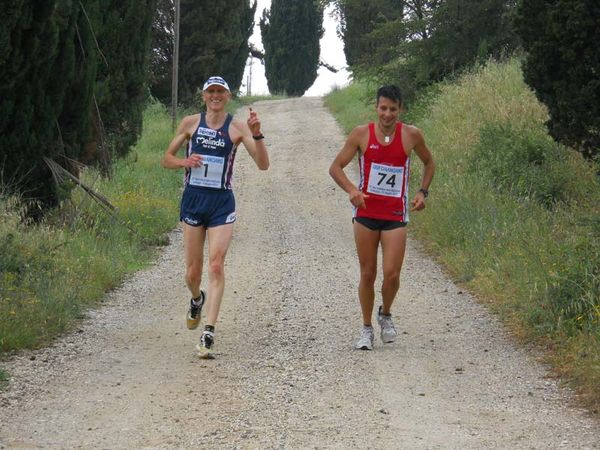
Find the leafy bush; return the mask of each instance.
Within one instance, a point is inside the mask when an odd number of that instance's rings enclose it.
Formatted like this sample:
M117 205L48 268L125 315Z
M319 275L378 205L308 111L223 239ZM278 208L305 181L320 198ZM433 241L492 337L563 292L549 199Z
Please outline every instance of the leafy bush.
M579 223L572 224L572 233L567 237L563 255L563 270L559 273L551 272L545 300L549 303L552 314L555 318L554 323L555 330L568 329L570 334L574 334L578 331L583 331L587 333L596 333L600 339L600 220L598 216L590 217L579 218Z
M540 128L519 129L508 123L492 123L483 126L480 132L480 140L475 146L470 158L471 170L483 174L492 188L498 192L508 192L522 199L531 198L547 208L551 208L558 203L584 201L587 193L579 177L578 169L572 162L574 155L569 155L569 150L557 144Z

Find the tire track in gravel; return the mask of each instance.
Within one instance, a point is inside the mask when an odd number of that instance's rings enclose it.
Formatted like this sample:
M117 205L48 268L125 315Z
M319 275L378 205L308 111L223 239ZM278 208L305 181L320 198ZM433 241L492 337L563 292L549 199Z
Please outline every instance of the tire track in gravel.
M326 170L345 139L318 97L257 103L273 164L268 172L259 172L243 149L239 153L234 181L238 206L238 222L226 264L227 283L217 335L217 360L197 360L194 349L199 332L186 331L184 322L187 294L183 280L181 233L177 230L154 266L130 278L121 289L109 294L103 308L93 311L77 332L64 337L47 349L24 353L3 363L13 376L10 388L0 394L0 448L398 448L402 449L479 448L598 448L600 433L597 421L570 405L571 394L546 377L545 369L527 351L516 348L497 322L472 297L453 284L443 272L410 241L395 312L401 339L394 345L377 344L373 352L352 351L360 320L356 291L358 273L347 198L330 180Z

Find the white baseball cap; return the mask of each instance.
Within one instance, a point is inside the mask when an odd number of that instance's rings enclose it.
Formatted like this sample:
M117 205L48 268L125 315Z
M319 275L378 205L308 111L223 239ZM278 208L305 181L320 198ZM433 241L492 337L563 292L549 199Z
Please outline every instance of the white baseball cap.
M230 89L227 82L221 77L217 76L212 76L205 82L203 87L203 91L207 90L210 86L216 85L220 86L224 88L228 91L230 91Z

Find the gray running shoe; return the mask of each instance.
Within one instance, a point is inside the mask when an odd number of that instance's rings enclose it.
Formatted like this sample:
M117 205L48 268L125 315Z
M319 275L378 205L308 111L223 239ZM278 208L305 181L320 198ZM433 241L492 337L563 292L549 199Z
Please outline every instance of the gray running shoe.
M356 343L355 348L359 350L373 350L374 334L374 330L372 326L363 326L360 337Z
M387 315L382 313L382 306L380 306L377 315L377 321L381 329L381 338L382 342L387 343L391 343L396 340L397 334L392 318L391 314Z

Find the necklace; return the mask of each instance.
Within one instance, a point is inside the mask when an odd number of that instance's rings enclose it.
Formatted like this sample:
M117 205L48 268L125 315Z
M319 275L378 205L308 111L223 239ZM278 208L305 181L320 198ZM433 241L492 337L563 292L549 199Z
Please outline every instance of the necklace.
M384 136L384 142L386 143L390 143L391 141L391 139L395 132L395 127L394 130L389 135L384 132L380 124L378 124L378 126L381 132Z

